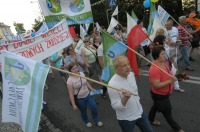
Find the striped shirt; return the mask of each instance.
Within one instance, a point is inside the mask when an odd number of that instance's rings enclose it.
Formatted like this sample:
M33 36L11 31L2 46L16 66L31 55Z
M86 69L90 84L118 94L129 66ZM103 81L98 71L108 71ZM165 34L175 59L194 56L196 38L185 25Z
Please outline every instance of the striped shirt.
M178 33L180 37L187 37L188 35L187 32L185 30L187 30L185 26L182 25L182 27L181 26L178 26ZM181 40L181 45L180 46L185 46L189 44L189 40ZM185 28L183 29L183 28ZM185 29L185 30L184 29Z

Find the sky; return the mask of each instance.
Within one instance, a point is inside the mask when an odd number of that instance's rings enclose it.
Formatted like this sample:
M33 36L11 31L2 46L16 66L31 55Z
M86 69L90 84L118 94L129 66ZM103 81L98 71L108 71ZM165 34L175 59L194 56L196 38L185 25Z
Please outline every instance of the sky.
M23 23L24 25L25 30L31 30L32 28L32 24L34 24L34 19L41 15L39 7L39 4L37 0L0 0L0 21L9 26L11 26L11 31L15 34L16 34L15 27L14 29L13 23L15 22L19 23Z

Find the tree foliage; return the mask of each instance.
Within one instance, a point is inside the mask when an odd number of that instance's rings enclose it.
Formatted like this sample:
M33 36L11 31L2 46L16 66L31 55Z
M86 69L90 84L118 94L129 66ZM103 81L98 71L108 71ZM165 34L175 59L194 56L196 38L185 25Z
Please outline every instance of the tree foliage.
M21 23L14 22L13 24L15 28L15 30L16 30L18 35L25 33L27 31L24 29L24 25L25 24Z
M36 32L42 25L43 23L43 21L41 17L39 17L35 19L34 24L32 24L33 30L34 28Z

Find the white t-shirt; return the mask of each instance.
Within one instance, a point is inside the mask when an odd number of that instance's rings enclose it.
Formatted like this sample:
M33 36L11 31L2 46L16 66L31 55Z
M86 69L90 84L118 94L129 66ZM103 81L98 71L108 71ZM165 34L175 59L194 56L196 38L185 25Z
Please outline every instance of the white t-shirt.
M171 30L167 30L167 31L170 36L172 41L175 42L177 41L178 33L178 29L176 27L172 27L172 29ZM170 46L170 50L173 50L175 47L174 46ZM167 35L167 37L168 37L168 36Z
M143 109L140 103L140 97L138 96L131 96L128 101L125 107L121 102L121 100L123 96L121 91L113 90L115 89L108 88L108 91L109 97L111 101L111 105L116 112L117 118L119 120L126 120L130 121L137 120L139 117L140 119L143 112ZM117 74L114 75L109 82L109 86L112 86L118 88L122 88L131 92L135 94L138 94L138 90L137 85L136 83L134 74L131 71L127 78L122 77Z

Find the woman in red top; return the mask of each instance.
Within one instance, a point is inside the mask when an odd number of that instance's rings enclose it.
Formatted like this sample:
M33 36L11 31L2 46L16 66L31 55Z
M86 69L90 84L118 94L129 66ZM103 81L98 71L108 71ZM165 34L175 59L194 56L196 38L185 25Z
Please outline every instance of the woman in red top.
M153 65L152 64L149 70L149 79L151 86L151 96L154 102L149 113L149 119L152 125L160 125L160 122L155 120L155 117L157 112L161 112L162 113L169 124L175 131L180 132L184 132L180 127L176 121L175 122L172 116L172 107L170 102L169 97L173 90L173 82L177 80L178 79L174 76L171 76L171 77ZM152 49L152 55L155 61L153 63L168 73L172 75L166 63L165 51L165 49L161 46L157 46Z

